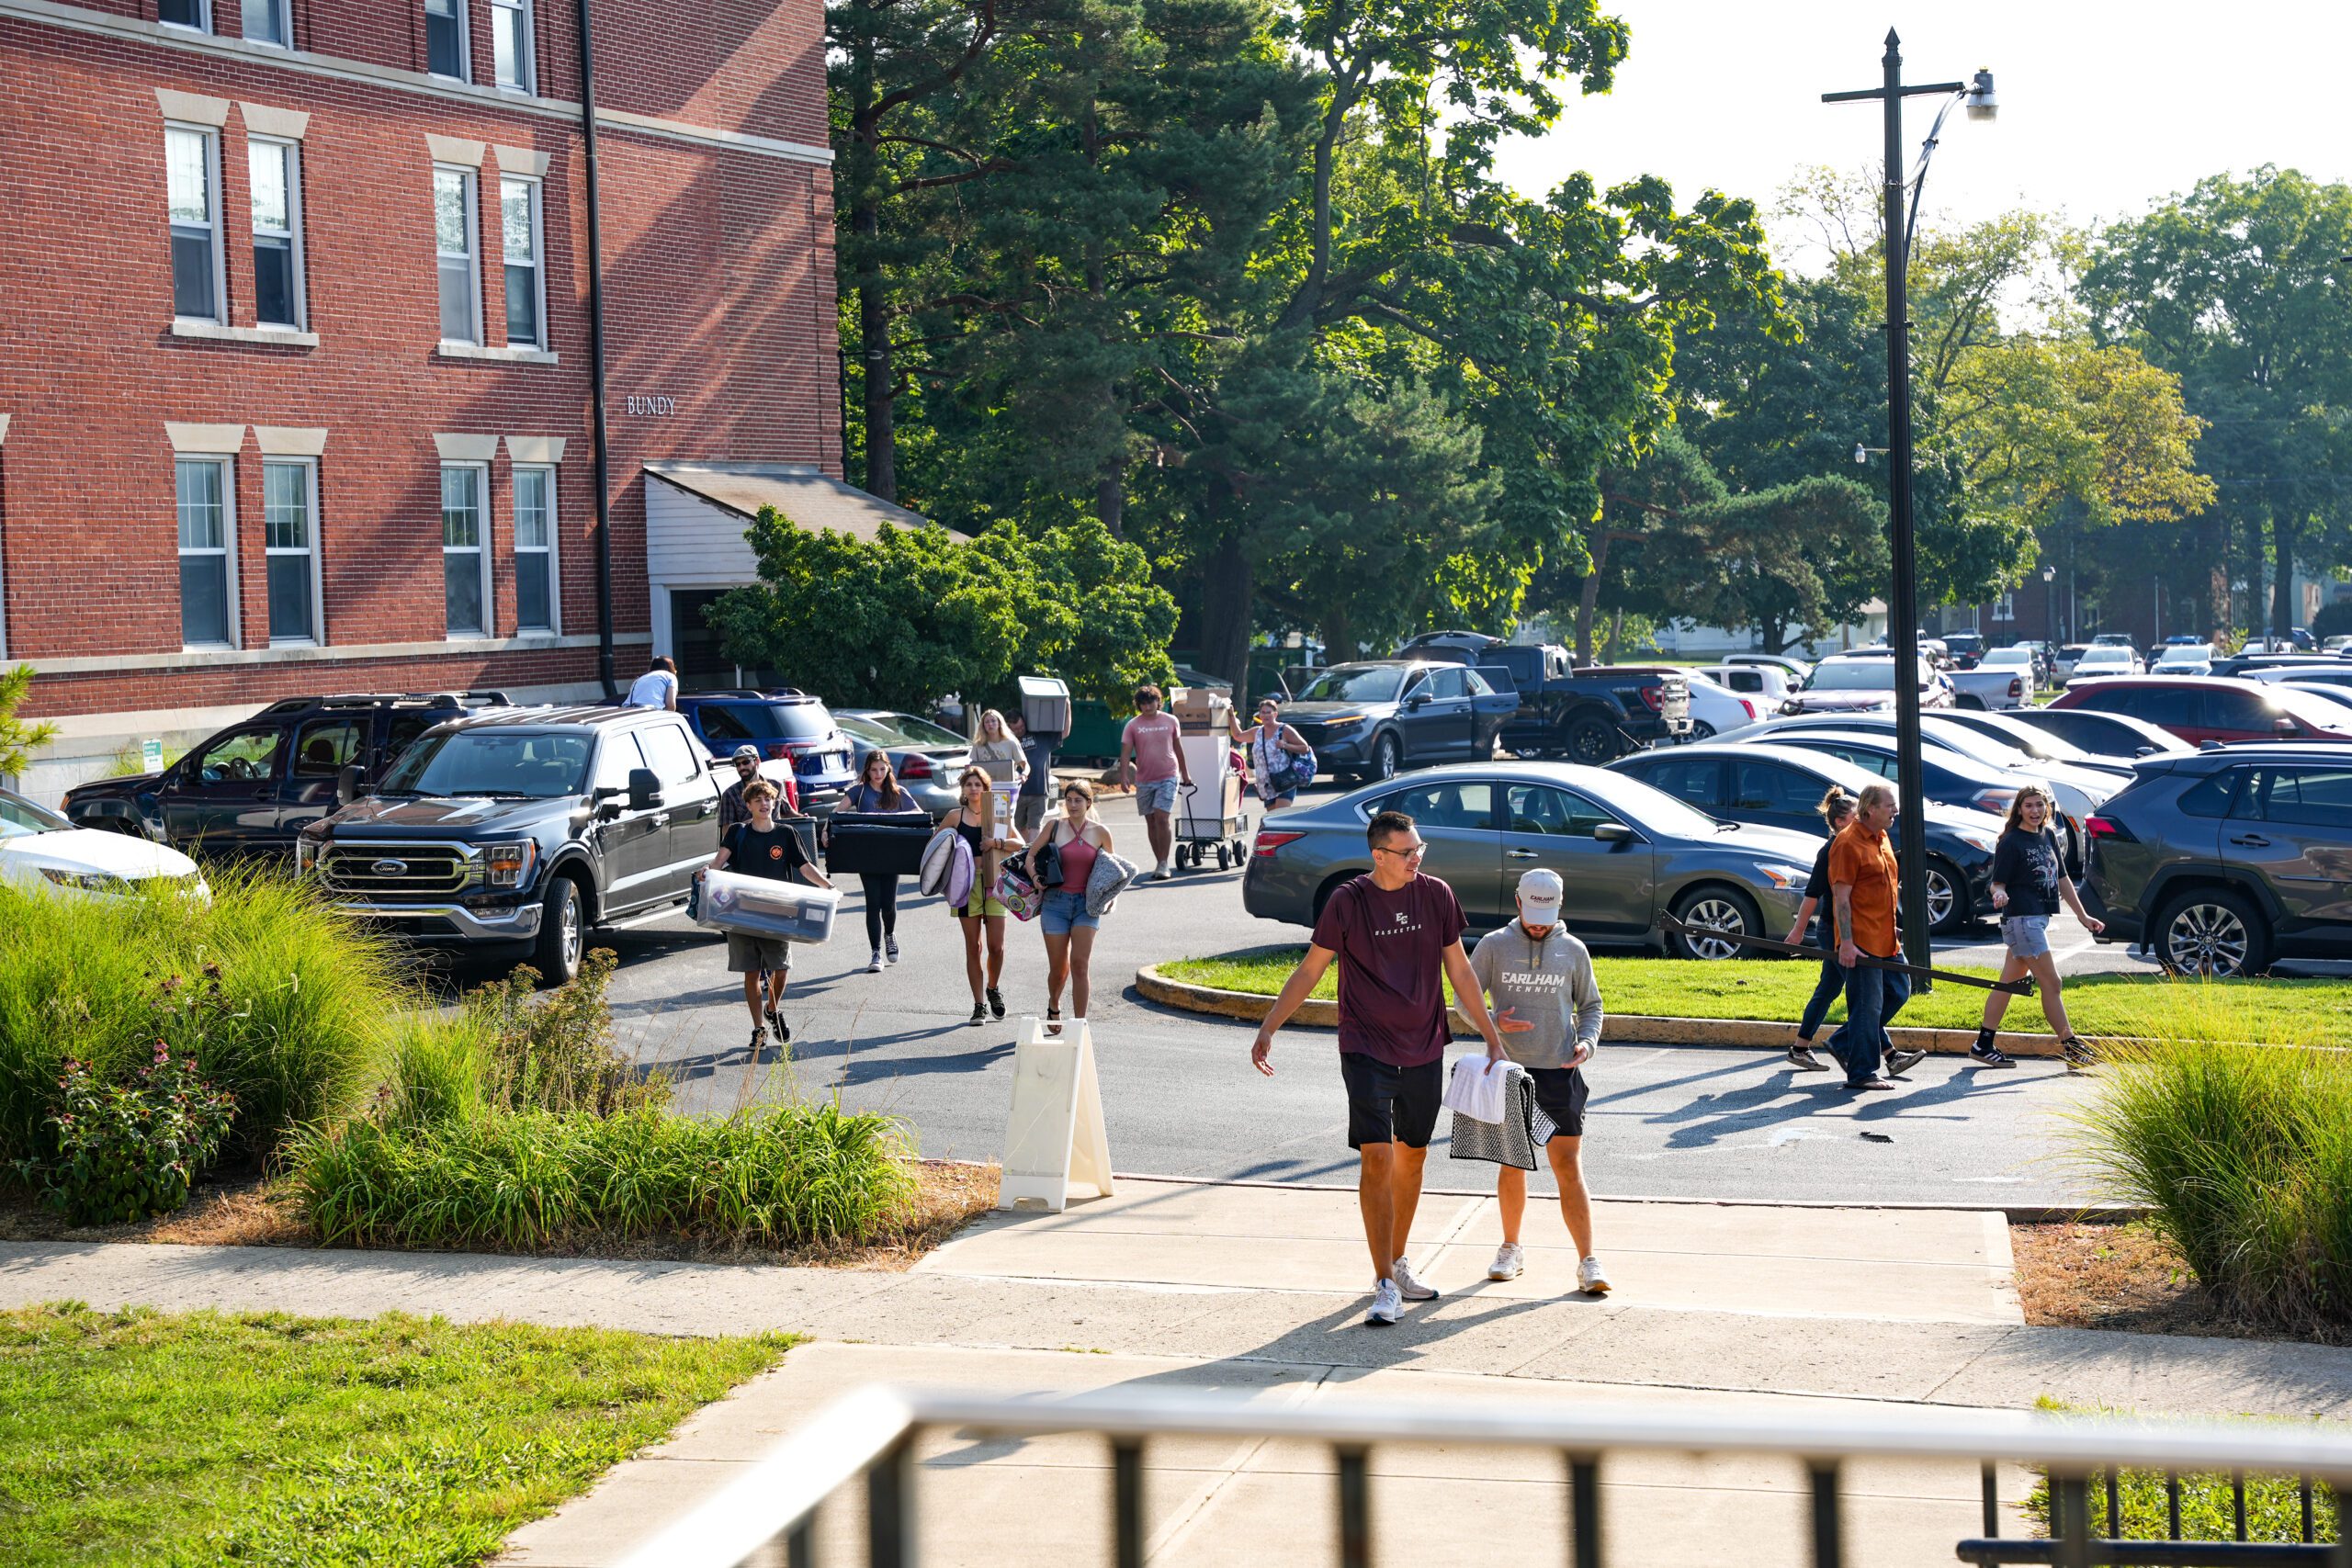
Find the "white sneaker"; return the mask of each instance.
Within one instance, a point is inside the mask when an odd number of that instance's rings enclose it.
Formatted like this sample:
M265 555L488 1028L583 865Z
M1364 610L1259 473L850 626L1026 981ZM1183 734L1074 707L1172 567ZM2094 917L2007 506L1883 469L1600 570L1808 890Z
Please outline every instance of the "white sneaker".
M1173 878L1168 863L1162 862L1157 864L1153 874L1153 880L1164 882Z
M1383 1278L1377 1281L1364 1321L1369 1325L1392 1325L1397 1322L1402 1307L1398 1286L1394 1280Z
M1392 1277L1403 1299L1409 1302L1426 1301L1437 1298L1440 1293L1437 1289L1418 1280L1413 1273L1408 1260L1399 1257L1394 1261Z
M1585 1293L1605 1295L1611 1292L1612 1286L1598 1256L1589 1256L1581 1260L1577 1273L1579 1290Z
M1523 1249L1521 1244L1506 1242L1500 1246L1487 1272L1487 1277L1494 1280L1507 1280L1518 1278L1523 1271Z
M885 967L884 956L881 949L875 949L866 969L866 973L881 973Z

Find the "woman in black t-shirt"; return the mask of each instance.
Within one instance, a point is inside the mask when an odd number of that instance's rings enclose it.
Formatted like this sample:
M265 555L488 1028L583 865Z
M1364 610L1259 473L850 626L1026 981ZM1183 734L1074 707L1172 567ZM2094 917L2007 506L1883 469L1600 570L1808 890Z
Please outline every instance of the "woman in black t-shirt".
M2002 938L2007 952L2000 977L2005 982L2033 976L2045 1018L2061 1042L2061 1051L2071 1071L2094 1065L2097 1055L2073 1033L2062 998L2060 977L2047 937L2047 924L2063 901L2095 936L2104 926L2086 910L2066 871L2064 853L2052 827L2057 808L2049 789L2038 783L2026 785L2013 800L1996 847L1991 876L1991 899L2000 915ZM1995 1045L1996 1032L2011 995L1996 989L1987 994L1978 1036L1969 1054L1982 1066L2010 1067L2016 1063Z
M1826 1066L1812 1055L1811 1044L1831 1005L1842 996L1848 971L1838 964L1827 858L1837 836L1851 820L1858 802L1839 786L1832 786L1815 807L1829 829L1805 886L1804 902L1784 941L1793 945L1802 942L1817 908L1822 913L1816 946L1826 950L1815 992L1806 1004L1787 1055L1788 1063L1798 1071L1826 1070Z

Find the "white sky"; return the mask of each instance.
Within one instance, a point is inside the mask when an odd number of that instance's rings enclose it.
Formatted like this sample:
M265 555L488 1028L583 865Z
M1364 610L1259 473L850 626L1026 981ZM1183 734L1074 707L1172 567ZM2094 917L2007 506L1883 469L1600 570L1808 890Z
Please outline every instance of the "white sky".
M2207 175L2275 163L2327 181L2352 177L2352 117L2346 117L2344 74L2352 58L2352 5L2303 0L2249 0L2219 6L2170 0L1947 0L1931 6L1875 0L1603 0L1631 28L1630 54L1610 95L1572 99L1554 132L1505 152L1501 174L1538 196L1576 167L1590 171L1600 186L1645 172L1669 179L1681 206L1711 186L1770 207L1780 186L1801 167L1826 164L1848 171L1876 161L1882 139L1878 105L1822 105L1821 93L1878 86L1885 31L1900 32L1907 82L1965 81L1980 67L1993 70L2002 107L1996 121L1974 124L1955 109L1928 173L1924 210L1968 221L2024 204L2079 222L2132 215ZM1905 164L1914 156L1939 100L1917 98L1905 109Z

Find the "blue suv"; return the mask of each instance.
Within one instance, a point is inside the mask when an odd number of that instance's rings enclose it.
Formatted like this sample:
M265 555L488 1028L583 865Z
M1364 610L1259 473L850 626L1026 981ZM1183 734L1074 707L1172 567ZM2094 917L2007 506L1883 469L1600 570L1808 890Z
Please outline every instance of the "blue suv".
M725 759L745 743L758 747L766 759L791 760L802 812L828 818L854 778L852 767L854 746L820 699L790 687L764 690L731 689L680 694L676 709L711 757Z

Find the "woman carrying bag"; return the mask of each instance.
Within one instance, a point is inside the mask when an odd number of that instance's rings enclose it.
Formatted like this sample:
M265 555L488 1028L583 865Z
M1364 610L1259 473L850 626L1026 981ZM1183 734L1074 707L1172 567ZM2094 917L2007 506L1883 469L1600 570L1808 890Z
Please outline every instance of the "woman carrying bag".
M1315 767L1312 749L1296 729L1279 719L1279 701L1271 695L1262 698L1256 708L1256 723L1245 729L1228 714L1228 727L1234 741L1246 747L1252 784L1270 811L1293 805L1297 791L1312 782Z
M1088 911L1087 891L1098 857L1114 851L1111 833L1093 815L1093 787L1082 779L1072 779L1061 789L1062 814L1043 824L1023 854L1032 874L1045 892L1039 918L1048 960L1048 1008L1045 1019L1047 1034L1062 1032L1060 1000L1065 979L1071 985L1073 1020L1084 1022L1090 1000L1089 964L1100 917Z
M975 874L967 901L950 910L958 919L964 941L967 972L975 1002L969 1023L980 1027L991 1016L1001 1021L1007 1010L999 987L1004 961L1007 908L993 893L1002 855L1023 848L1006 822L1000 822L990 837L992 782L985 768L972 764L959 777L960 805L947 814L941 826L957 832L970 848Z
M842 808L852 813L924 816L924 809L899 783L889 755L878 748L867 753L859 781L851 786L843 800ZM873 953L866 972L881 973L887 961L895 964L900 958L895 934L899 875L893 872L857 872L864 897L865 931Z

